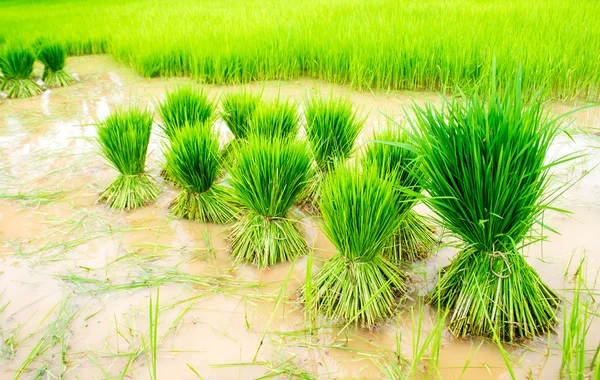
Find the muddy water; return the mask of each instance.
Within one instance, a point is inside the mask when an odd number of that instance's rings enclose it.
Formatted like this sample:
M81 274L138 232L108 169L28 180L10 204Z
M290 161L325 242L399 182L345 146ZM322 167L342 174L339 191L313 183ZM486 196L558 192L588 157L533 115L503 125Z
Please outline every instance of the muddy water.
M382 369L397 361L397 346L406 366L411 364L414 337L424 339L436 323L436 311L408 300L398 317L370 331L331 326L324 320L307 318L297 303L297 289L306 277L307 257L262 271L251 266L233 264L227 252L226 227L172 219L166 210L177 191L162 183L163 191L155 205L128 213L114 213L95 203L97 193L116 176L96 154L93 122L106 116L115 107L135 103L149 107L169 89L189 81L185 79L143 79L104 56L69 58L67 69L77 74L81 81L67 88L48 91L41 96L20 100L0 99L0 360L0 378L10 378L23 366L23 378L46 375L91 379L112 377L149 378L149 362L142 348L149 337L149 300L159 301L157 369L158 378L195 378L194 370L206 379L257 378L279 368L298 375L304 372L320 378L380 378L386 376ZM567 295L580 257L587 256L585 271L591 289L597 289L595 282L600 265L600 246L595 235L600 229L600 170L593 170L600 162L600 110L588 109L571 116L573 142L565 136L556 144L554 154L582 151L587 155L557 169L557 179L570 180L588 174L559 198L556 204L573 212L568 216L548 212L544 223L563 234L550 234L549 240L528 248L529 261L549 285ZM439 102L437 95L429 93L374 94L350 91L344 87L306 80L282 83L258 83L247 86L251 91L263 91L266 97L282 96L301 100L315 92L347 95L370 116L360 141L365 141L382 120L382 113L403 117L403 107L415 103ZM486 379L509 378L503 359L494 345L482 340L456 340L445 330L438 364L442 379ZM561 325L557 333L517 346L507 346L517 378L559 378ZM426 262L414 266L412 296L425 293L434 283L438 267L447 263L455 252L446 247ZM336 251L314 222L305 219L304 228L317 268ZM148 166L156 179L161 158L159 135L152 136ZM600 335L600 322L591 323L588 346L594 348ZM209 87L211 97L242 88L238 86ZM566 112L580 105L552 104L555 112ZM159 295L147 285L162 279ZM26 360L33 351L41 353L29 364ZM426 360L417 369L426 376Z

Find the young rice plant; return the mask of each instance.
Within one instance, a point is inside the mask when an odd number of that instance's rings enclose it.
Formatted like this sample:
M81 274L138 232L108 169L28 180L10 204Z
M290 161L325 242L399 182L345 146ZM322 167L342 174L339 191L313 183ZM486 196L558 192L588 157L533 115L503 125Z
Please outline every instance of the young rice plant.
M475 95L467 99L447 100L440 111L429 104L423 108L415 105L415 137L422 155L424 172L428 179L425 183L434 209L448 229L462 241L461 250L442 273L437 286L428 296L429 303L451 308L449 328L455 335L463 337L470 335L499 338L506 341L533 337L552 329L557 320L556 312L560 299L543 281L522 255L522 248L533 241L532 230L544 211L561 190L549 190L549 169L560 161L545 162L548 150L559 130L558 121L548 117L540 100L534 96L529 106L524 103L520 75L502 96L493 88L487 98Z
M408 135L396 124L388 120L387 128L374 134L373 141L369 142L362 158L362 165L365 170L375 170L381 178L389 180L396 187L400 197L414 205L418 202L421 189L417 159L418 154L409 144ZM386 256L394 262L405 261L416 261L427 257L438 242L431 226L426 219L411 208L402 220L402 222L385 249ZM412 191L414 195L409 196L405 189Z
M145 163L152 125L152 115L147 111L143 111L136 108L116 110L104 121L98 124L98 141L105 159L119 172L118 178L101 193L99 200L108 204L111 208L119 210L127 210L140 207L157 198L159 191L152 179L145 173Z
M168 174L182 190L172 203L170 207L173 214L178 217L195 220L201 222L224 223L231 221L236 214L233 204L229 187L214 183L221 167L221 157L219 153L219 135L210 127L196 125L184 127L176 131L172 137L169 144L165 144L166 152L165 154Z
M43 44L38 53L38 59L45 65L42 79L47 87L59 87L66 86L72 83L74 80L64 69L67 55L66 52L61 44L56 43L54 44Z
M26 48L11 46L7 46L0 56L0 72L3 76L0 76L0 91L6 92L8 98L24 98L40 94L44 90L41 86L37 84L32 77L33 73L33 66L35 62L35 56L31 50Z
M210 125L215 115L215 108L202 89L198 89L191 86L184 86L172 91L166 93L166 98L157 105L158 114L162 120L161 126L166 136L170 139L174 136L175 131L185 126L194 125Z
M254 136L241 146L236 154L236 164L230 168L230 182L243 209L240 219L231 228L230 235L232 255L238 260L252 262L263 268L281 261L288 261L306 252L306 243L301 235L296 221L291 214L290 210L297 200L312 174L310 157L304 144L276 138L266 138Z
M284 102L278 99L268 103L259 103L259 105L255 110L249 122L247 135L255 135L267 138L294 139L298 135L300 124L300 119L297 108L297 104L293 101L287 100Z
M383 256L384 248L402 221L402 217L411 206L409 202L399 203L399 196L391 181L381 179L376 171L361 171L355 167L349 169L340 167L326 178L321 188L320 207L322 214L322 230L339 252L328 260L312 281L310 287L304 285L302 298L306 303L309 299L312 304L307 306L328 317L349 323L354 323L371 326L383 318L391 316L396 309L399 297L406 292L405 277L400 268Z
M249 124L256 110L262 103L261 94L256 95L245 91L225 95L222 101L222 117L225 123L234 136L234 139L227 144L223 150L223 158L226 166L229 166L231 160L238 145L248 137Z

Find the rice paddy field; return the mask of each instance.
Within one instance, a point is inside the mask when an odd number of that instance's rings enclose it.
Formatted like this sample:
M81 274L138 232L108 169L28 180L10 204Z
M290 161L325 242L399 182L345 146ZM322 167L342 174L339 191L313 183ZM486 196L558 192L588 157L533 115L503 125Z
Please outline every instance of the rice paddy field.
M600 379L599 275L600 269L600 106L600 3L593 1L339 1L112 1L7 1L0 6L0 379Z

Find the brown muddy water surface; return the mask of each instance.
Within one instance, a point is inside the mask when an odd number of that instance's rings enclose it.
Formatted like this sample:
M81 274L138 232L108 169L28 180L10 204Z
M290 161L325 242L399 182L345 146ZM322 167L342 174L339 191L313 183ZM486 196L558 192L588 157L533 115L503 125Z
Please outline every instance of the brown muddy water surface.
M437 271L455 252L445 247L426 261L408 269L413 289L409 300L405 300L398 316L372 331L328 325L326 320L308 318L296 300L296 290L306 276L307 257L262 271L250 265L236 265L227 253L226 227L172 219L167 208L177 191L161 182L163 192L155 205L127 213L113 212L95 202L98 194L116 175L96 152L94 123L118 106L136 103L151 106L170 88L190 81L186 79L142 79L106 56L69 58L67 71L76 73L80 81L68 88L54 89L34 98L16 100L0 99L0 378L51 376L72 379L149 378L147 357L143 348L149 337L149 301L159 302L157 367L158 379L195 379L194 370L205 379L250 379L287 370L282 377L306 373L319 378L383 378L382 368L397 362L397 350L410 366L416 336L423 341L436 323L436 310L417 301L435 283ZM600 267L600 169L600 110L593 107L572 115L571 140L565 135L555 144L554 155L580 150L585 156L558 169L556 180L575 180L587 174L561 197L556 205L574 212L571 216L547 212L544 223L562 234L549 233L549 240L527 249L528 260L547 283L569 299L573 276L581 257L587 257L585 270L589 287L597 294L596 277ZM383 113L399 116L410 102L440 101L435 93L366 93L315 81L304 81L256 83L248 86L251 91L264 91L265 97L283 96L301 100L312 92L346 94L370 115L361 142L381 123ZM481 340L457 340L444 330L438 368L443 379L494 379L510 377L495 344ZM558 379L561 357L562 323L556 333L517 345L506 345L517 378ZM315 270L335 251L313 220L305 219L306 236L310 247L314 247ZM152 136L148 168L158 181L161 136ZM600 323L593 320L588 337L589 349L597 347ZM212 97L243 88L239 86L208 86ZM581 105L551 104L553 111L564 112ZM427 373L427 360L419 364L419 373ZM161 281L159 297L154 285ZM220 123L224 139L229 136Z

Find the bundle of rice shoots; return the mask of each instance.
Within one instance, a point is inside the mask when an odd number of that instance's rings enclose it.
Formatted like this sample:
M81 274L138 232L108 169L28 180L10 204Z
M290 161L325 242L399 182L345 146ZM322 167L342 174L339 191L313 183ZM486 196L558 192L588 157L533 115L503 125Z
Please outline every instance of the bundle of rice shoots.
M201 126L185 126L174 133L165 152L168 174L182 190L172 203L170 207L173 214L177 217L189 219L201 222L226 223L232 220L236 214L231 195L231 189L215 182L221 166L221 158L219 152L219 136L211 127Z
M388 121L387 127L383 130L374 134L373 141L368 143L362 159L362 164L365 170L372 170L379 173L380 178L391 181L398 191L400 199L411 202L413 206L418 202L421 189L418 164L416 150L412 148L408 139L408 134L392 122ZM437 241L433 228L426 218L410 208L403 220L385 249L385 255L394 262L407 261L417 261L427 257L436 245ZM412 196L406 193L406 188L412 192Z
M452 309L449 328L456 335L462 337L471 335L497 338L507 341L533 337L551 330L557 321L556 309L559 305L559 297L543 281L522 255L522 248L534 241L532 229L548 206L563 190L549 190L549 169L559 161L545 162L549 148L559 129L558 121L548 117L540 100L534 96L530 104L524 104L520 73L514 84L509 85L502 97L494 88L486 99L476 95L465 100L447 100L441 111L428 104L424 109L415 105L415 137L423 158L423 169L427 177L426 188L432 198L431 204L447 228L462 241L461 250L442 274L436 287L428 296L429 303Z
M303 285L302 297L307 306L326 316L342 322L358 324L369 327L381 320L394 314L400 297L406 292L405 276L399 267L386 258L383 254L385 247L402 221L399 216L404 215L411 206L410 202L400 203L397 191L391 181L383 179L373 170L360 171L357 167L339 167L325 179L322 185L319 205L322 213L322 230L338 251L315 276L309 286Z
M246 137L252 135L266 137L264 138L295 139L299 131L300 125L300 118L297 108L297 104L293 101L287 100L284 102L278 99L268 103L261 102L255 110L248 124Z
M241 216L232 227L230 231L230 241L232 253L237 260L255 263L261 268L292 259L306 252L307 245L300 232L297 221L290 211L312 174L310 157L304 144L276 138L266 138L252 135L236 154L236 165L230 169L230 183L242 208Z
M9 98L24 98L40 94L44 90L41 86L37 84L32 77L33 73L33 68L35 61L35 56L30 49L19 47L10 46L5 48L0 58L0 73L3 73L0 77L0 90L6 93Z
M256 110L262 102L261 95L256 95L245 91L243 92L226 94L222 101L222 117L225 123L234 136L234 139L227 144L223 150L223 155L224 163L227 167L231 164L231 160L238 145L247 138L250 122Z
M339 164L345 163L352 153L354 148L355 142L365 122L365 118L360 117L353 107L352 102L347 98L335 98L331 96L327 98L317 96L309 99L305 108L306 134L317 169L313 180L308 188L303 200L303 207L309 211L316 211L317 201L316 197L319 192L320 183L325 175Z
M61 44L45 44L41 46L38 54L38 58L44 65L44 70L42 79L47 87L62 87L73 83L74 79L64 69L66 62L67 55L65 50Z
M119 172L117 179L108 186L101 194L99 200L108 204L111 208L119 210L128 210L140 207L156 199L159 193L159 189L145 171L145 163L152 125L152 115L148 112L135 108L116 110L104 121L98 125L98 141L105 159Z
M166 94L166 98L158 104L157 110L159 115L162 120L161 126L166 136L171 140L176 130L188 126L203 125L210 126L212 121L215 116L215 108L202 89L198 89L191 86L182 86Z

